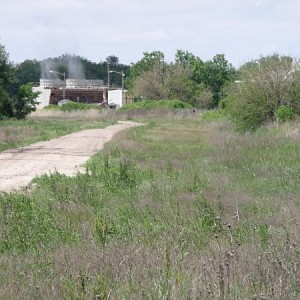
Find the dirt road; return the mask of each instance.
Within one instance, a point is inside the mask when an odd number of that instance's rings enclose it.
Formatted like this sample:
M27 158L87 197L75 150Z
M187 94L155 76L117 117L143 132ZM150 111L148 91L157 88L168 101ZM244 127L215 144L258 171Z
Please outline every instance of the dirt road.
M44 142L40 142L26 147L5 151L0 153L0 191L7 192L27 185L35 176L56 171L69 175L74 175L80 169L80 165L87 161L90 156L101 150L106 142L110 141L115 134L120 131L128 128L140 125L141 124L127 121L122 121L117 124L101 129L96 129L86 130L63 136L59 138Z

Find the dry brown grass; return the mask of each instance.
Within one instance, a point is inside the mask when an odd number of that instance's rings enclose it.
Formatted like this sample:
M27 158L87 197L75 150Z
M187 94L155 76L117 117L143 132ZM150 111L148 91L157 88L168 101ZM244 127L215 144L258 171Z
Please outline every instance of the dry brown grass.
M3 141L7 142L8 143L16 143L16 142L24 140L24 137L33 135L34 133L34 129L29 127L19 127L7 126L5 127L0 127L0 142Z
M106 110L100 110L102 111L97 110L89 109L91 110L79 111L74 111L68 112L52 110L37 110L29 115L27 118L36 120L43 119L62 119L71 120L69 119L78 120L97 120L105 118L114 114L110 111Z

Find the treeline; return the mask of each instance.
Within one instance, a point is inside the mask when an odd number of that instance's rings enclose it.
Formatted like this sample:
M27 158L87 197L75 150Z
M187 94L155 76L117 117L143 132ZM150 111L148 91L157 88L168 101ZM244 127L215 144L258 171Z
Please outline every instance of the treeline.
M282 122L293 119L300 114L300 64L298 60L291 57L277 54L268 55L248 62L236 69L220 54L205 62L198 57L187 51L177 50L174 62L169 63L165 62L163 52L144 53L144 57L131 67L127 85L133 96L140 99L178 99L191 104L195 107L204 108L222 108L226 114L235 124L237 129L241 131L252 131L264 124L275 121Z
M102 79L107 85L108 63L110 69L119 72L123 71L125 75L129 76L129 71L130 67L127 65L119 63L119 58L113 55L107 57L106 60L98 63L93 62L85 58L76 55L69 54L65 54L54 58L48 58L40 61L36 60L27 60L15 66L19 83L39 82L40 78L46 79L49 78L58 77L59 75L48 72L52 70L57 72L66 74L66 78L77 79ZM112 74L110 75L112 84L120 84L121 78Z
M178 99L200 108L212 108L217 106L219 102L223 97L222 89L228 82L232 82L236 75L236 71L232 65L226 60L224 54L216 54L213 59L205 62L193 54L187 51L177 50L175 57L174 62L166 63L163 52L157 51L144 53L144 57L130 68L130 75L126 82L130 92L136 98L145 99Z
M205 61L188 51L177 50L173 62L166 62L164 54L160 51L146 52L140 60L130 66L120 63L118 58L114 55L107 57L105 61L97 63L76 55L65 54L59 57L46 59L41 61L33 60L26 60L19 64L15 65L10 62L8 54L5 50L4 46L0 45L0 116L8 117L15 116L19 118L23 117L35 108L34 101L36 96L30 88L30 83L38 82L40 78L54 78L65 72L67 78L102 79L107 85L108 75L108 69L119 72L125 72L125 87L130 95L137 101L142 100L151 100L174 99L183 101L197 108L222 108L241 131L253 130L270 121L291 119L300 113L300 74L299 61L289 56L282 56L278 54L269 55L246 63L237 69L228 62L223 54L217 54L210 60ZM116 73L110 73L110 84L121 86L121 75ZM51 69L57 73L50 73Z

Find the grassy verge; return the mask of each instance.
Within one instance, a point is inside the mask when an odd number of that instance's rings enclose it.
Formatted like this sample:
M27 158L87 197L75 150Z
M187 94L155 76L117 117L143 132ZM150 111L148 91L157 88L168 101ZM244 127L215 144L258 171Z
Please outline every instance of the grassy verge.
M72 178L57 173L35 179L35 188L25 194L3 194L0 199L1 207L0 221L1 227L0 246L3 275L0 281L0 298L54 299L299 299L300 289L299 273L300 257L298 222L300 209L299 202L299 135L298 124L289 124L278 127L265 127L254 134L242 135L236 134L224 119L211 116L204 121L196 116L180 118L176 115L163 118L152 117L147 119L147 125L121 133L107 145L104 151L94 156L86 165L86 173Z
M0 120L0 151L3 151L7 149L23 146L40 141L47 140L60 136L85 129L98 128L102 128L114 123L115 119L110 120L107 118L102 118L99 114L93 114L87 113L86 117L84 112L76 113L66 113L64 112L52 113L50 118L47 112L42 113L38 112L38 113L30 117L26 120Z

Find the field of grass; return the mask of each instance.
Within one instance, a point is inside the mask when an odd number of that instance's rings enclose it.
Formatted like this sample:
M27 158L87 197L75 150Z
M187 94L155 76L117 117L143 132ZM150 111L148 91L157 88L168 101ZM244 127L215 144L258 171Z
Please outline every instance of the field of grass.
M69 112L71 113L56 111L37 111L31 116L29 116L27 120L0 120L0 151L23 146L40 141L53 139L54 138L74 132L87 129L98 128L102 128L114 123L116 120L112 115L112 119L107 116L99 113L99 111L79 112Z
M299 123L265 127L253 134L236 134L230 124L218 114L213 113L203 118L196 114L170 114L163 116L149 115L143 118L139 116L136 120L143 121L146 125L120 133L105 147L104 151L92 157L86 166L86 172L72 178L56 173L35 178L32 188L21 194L13 193L0 195L0 246L1 258L0 299L300 299L300 253L299 240L300 200L300 155L299 146L300 136Z

